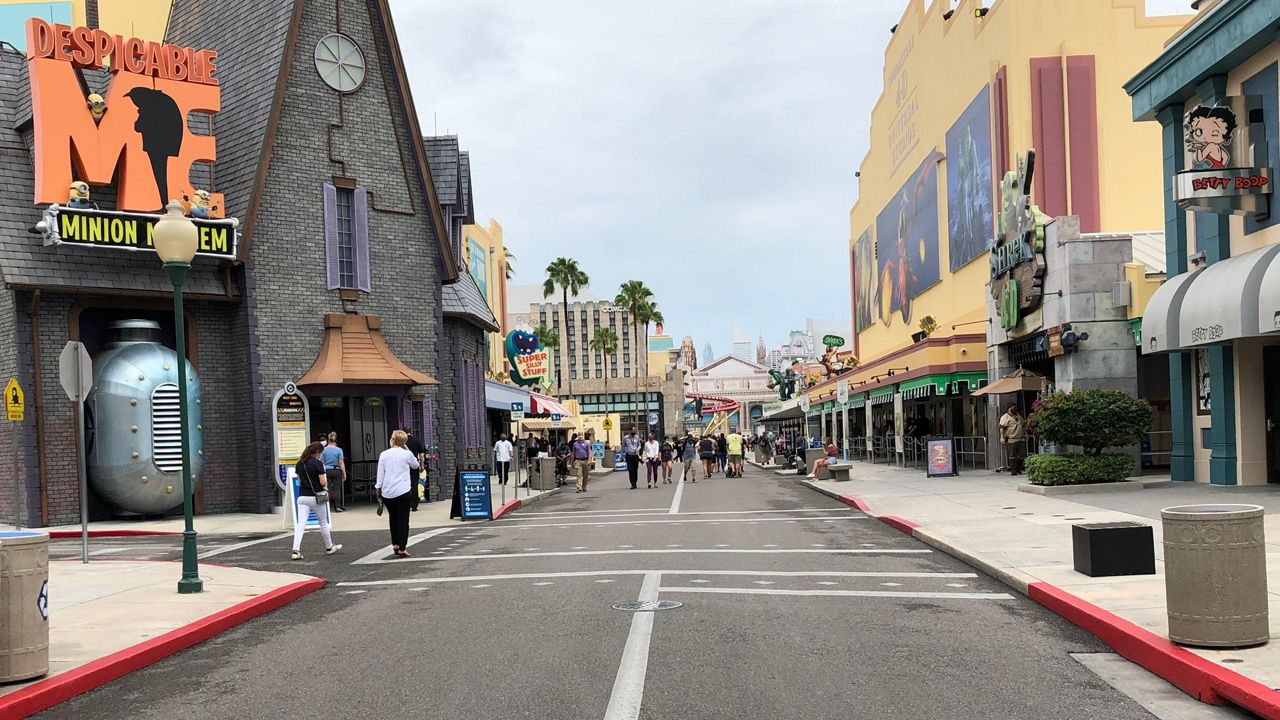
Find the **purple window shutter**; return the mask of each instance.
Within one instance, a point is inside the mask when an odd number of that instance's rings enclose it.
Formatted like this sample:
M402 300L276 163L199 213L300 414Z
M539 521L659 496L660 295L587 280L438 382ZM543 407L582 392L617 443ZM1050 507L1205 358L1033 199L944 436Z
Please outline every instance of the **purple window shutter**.
M408 431L412 431L413 425L412 421L413 415L413 403L407 396L402 399L401 408L401 429Z
M465 362L460 357L457 362L458 371L456 376L462 385L461 401L463 437L463 443L465 447L471 447L471 426L470 417L471 411L470 404L467 400L467 367Z
M356 282L358 290L371 294L370 263L370 249L368 220L369 216L368 205L368 191L363 188L356 188L353 193L352 226Z
M423 401L423 443L429 447L435 444L433 408L433 400L429 398Z
M326 260L327 288L331 290L340 288L339 254L336 212L336 187L330 183L325 183L323 190L324 235Z
M483 386L483 372L479 364L471 361L473 381L472 388L473 415L475 426L474 434L477 446L483 446L487 443L484 430L485 420L485 410Z

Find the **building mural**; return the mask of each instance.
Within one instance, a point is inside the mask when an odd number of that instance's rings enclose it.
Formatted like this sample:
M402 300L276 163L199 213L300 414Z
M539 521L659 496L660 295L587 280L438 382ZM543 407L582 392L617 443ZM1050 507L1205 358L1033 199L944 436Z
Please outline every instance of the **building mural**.
M994 237L990 94L989 85L985 85L946 134L949 265L952 273L990 248Z
M903 323L911 322L911 301L940 280L937 187L937 153L926 158L877 217L876 228L878 285L876 294L879 318L885 326L891 325L893 313L900 311Z
M866 229L855 243L854 254L854 290L856 301L855 321L856 331L860 332L873 324L876 316L876 284L877 272L872 247L871 229Z

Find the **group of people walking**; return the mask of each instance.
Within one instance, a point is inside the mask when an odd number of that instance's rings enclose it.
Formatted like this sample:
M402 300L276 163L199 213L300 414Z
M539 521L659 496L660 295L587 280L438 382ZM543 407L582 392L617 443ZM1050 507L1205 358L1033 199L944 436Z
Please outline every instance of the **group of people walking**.
M652 488L673 482L675 464L678 459L683 465L680 478L694 482L698 480L694 462L701 460L704 480L717 472L724 472L727 477L741 477L746 440L737 432L696 437L690 432L679 438L667 436L660 441L651 433L643 442L633 426L622 439L622 450L628 473L631 490L638 488L640 465L646 467L646 488Z

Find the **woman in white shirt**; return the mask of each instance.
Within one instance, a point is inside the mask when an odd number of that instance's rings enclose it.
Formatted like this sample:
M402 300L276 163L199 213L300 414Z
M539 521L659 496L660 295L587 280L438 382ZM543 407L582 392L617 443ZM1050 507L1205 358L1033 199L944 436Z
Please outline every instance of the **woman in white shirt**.
M510 464L512 460L513 447L506 434L502 432L499 439L494 446L494 456L497 467L500 485L506 485L508 481L509 475Z
M392 547L397 557L410 557L406 548L409 530L409 516L413 499L410 492L412 487L411 472L419 469L419 461L406 447L408 436L403 430L395 430L391 437L391 446L379 455L376 489L388 512Z
M652 488L657 487L658 483L658 472L661 465L661 452L660 445L651 433L643 447L643 452L642 459L646 467L647 487Z

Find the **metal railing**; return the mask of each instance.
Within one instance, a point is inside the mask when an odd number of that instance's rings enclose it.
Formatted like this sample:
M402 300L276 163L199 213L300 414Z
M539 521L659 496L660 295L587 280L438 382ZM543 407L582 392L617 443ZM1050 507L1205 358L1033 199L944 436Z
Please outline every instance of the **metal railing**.
M1141 445L1143 449L1140 453L1141 461L1141 466L1146 467L1167 465L1171 464L1173 431L1152 431L1147 433ZM1162 463L1155 458L1163 458ZM1162 447L1168 449L1157 449Z

